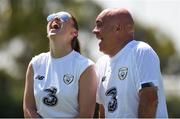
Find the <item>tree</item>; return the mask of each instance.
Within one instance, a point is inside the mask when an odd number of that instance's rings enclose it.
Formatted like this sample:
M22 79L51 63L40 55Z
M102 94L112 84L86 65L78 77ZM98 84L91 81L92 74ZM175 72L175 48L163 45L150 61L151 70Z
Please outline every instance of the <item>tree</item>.
M163 73L168 73L166 72L165 72L168 67L167 65L169 60L170 60L171 56L175 55L176 53L177 55L177 52L175 48L173 43L172 42L171 38L169 37L159 29L150 27L146 27L139 24L140 23L134 23L136 24L135 29L135 39L144 41L145 42L146 42L152 46L154 50L155 50L158 55L160 59L161 67L161 69Z

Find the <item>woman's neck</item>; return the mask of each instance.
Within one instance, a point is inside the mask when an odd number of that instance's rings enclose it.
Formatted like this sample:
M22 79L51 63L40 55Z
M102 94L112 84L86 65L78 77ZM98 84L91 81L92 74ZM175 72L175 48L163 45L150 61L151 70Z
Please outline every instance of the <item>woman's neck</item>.
M60 43L56 43L52 41L50 41L50 52L52 57L55 58L60 58L65 56L70 53L73 49L72 49L71 45L65 45L61 43L60 45Z

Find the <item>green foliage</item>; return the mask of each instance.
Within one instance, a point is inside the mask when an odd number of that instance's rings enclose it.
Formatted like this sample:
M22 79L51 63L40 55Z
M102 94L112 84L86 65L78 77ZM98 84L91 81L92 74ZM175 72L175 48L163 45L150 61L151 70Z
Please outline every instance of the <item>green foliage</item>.
M1 94L0 103L1 101L0 106L0 115L1 119L3 117L23 117L22 107L22 92L20 91L21 93L19 95L21 96L16 95L12 95L13 91L13 90L17 90L14 88L16 83L12 83L16 81L11 80L12 78L3 71L0 71L0 96ZM17 87L17 89L23 90L22 89L22 88ZM16 97L17 96L19 97Z
M169 118L179 118L180 117L180 113L179 109L180 105L180 98L175 96L171 96L167 98L167 105Z
M166 35L166 34L161 32L159 29L146 27L141 25L138 23L136 23L135 30L135 39L138 40L144 41L148 43L155 50L159 57L161 65L161 69L163 73L166 73L165 70L167 68L167 64L169 60L173 55L177 54L177 52L175 48L173 43L172 42L171 38Z

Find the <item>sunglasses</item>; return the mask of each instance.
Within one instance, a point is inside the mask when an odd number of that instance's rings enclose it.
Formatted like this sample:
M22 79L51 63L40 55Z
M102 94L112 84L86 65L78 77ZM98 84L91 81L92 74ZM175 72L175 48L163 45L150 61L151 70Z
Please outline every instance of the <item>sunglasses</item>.
M52 21L56 19L59 19L62 23L65 22L67 22L72 16L68 13L63 11L61 12L53 13L48 16L47 19L48 22Z

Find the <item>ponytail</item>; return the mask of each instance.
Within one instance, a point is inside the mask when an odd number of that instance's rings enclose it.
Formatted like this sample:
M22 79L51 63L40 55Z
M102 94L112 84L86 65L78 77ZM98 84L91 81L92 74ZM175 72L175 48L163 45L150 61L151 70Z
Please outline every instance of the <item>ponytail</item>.
M80 50L80 46L78 38L77 37L79 36L75 36L72 41L71 44L72 48L76 51L80 53L81 53ZM78 24L74 16L70 15L72 16L72 19L74 23L74 27L78 32L79 28L78 30Z
M78 41L77 37L74 37L71 43L72 48L76 51L80 53L81 53L80 50L79 39Z

